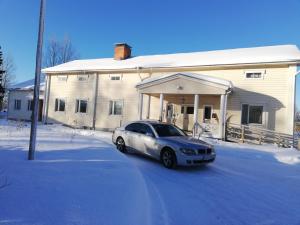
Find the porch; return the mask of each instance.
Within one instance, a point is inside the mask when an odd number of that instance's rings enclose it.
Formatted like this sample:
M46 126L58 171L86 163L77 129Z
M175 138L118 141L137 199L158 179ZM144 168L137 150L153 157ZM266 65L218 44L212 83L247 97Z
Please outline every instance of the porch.
M139 119L153 119L174 124L186 131L192 131L194 135L201 134L217 138L225 138L225 127L227 104L227 97L233 87L230 81L194 73L177 73L175 74L169 74L146 79L137 85L136 87L139 93Z

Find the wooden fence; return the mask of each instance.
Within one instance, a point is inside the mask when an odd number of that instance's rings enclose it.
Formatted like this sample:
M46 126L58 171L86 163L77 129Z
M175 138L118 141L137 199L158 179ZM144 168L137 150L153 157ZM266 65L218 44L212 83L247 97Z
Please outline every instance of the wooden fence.
M291 135L286 134L277 132L270 130L252 126L235 124L231 123L227 123L226 128L226 140L237 142L248 143L260 144L264 143L275 144L280 147L284 147L288 148L293 146L297 148L298 147L298 143L294 142L293 136Z

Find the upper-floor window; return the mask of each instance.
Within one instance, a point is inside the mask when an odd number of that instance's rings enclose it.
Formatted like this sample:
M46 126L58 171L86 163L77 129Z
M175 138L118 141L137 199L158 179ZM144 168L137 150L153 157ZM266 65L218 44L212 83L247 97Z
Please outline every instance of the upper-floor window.
M34 103L33 100L28 100L27 105L27 110L29 111L33 111L33 107Z
M68 76L66 75L58 75L57 78L58 81L67 81Z
M19 99L15 99L14 104L14 110L21 110L21 100Z
M259 78L262 78L262 73L260 72L246 72L246 78L257 78L255 79Z
M109 115L122 115L123 107L123 101L121 100L117 100L113 101L110 101L109 111Z
M242 112L241 123L244 124L263 124L263 107L262 105L258 105L242 104Z
M65 100L64 99L60 99L56 98L55 101L55 111L61 111L61 112L65 111Z
M87 100L83 100L77 99L76 101L76 105L75 112L78 113L87 113L87 104L88 104Z
M117 81L117 80L121 80L121 75L110 75L110 80Z
M87 81L89 77L89 75L77 75L78 82L79 81Z

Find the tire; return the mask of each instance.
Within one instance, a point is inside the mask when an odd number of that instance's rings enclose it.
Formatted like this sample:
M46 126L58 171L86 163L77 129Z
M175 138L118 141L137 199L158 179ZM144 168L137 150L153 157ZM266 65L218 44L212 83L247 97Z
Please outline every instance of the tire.
M116 141L116 146L119 151L123 153L126 153L126 147L124 139L122 137L118 137Z
M177 164L177 161L175 153L174 154L173 150L169 149L165 149L161 154L161 161L164 166L165 167L169 169L175 168Z

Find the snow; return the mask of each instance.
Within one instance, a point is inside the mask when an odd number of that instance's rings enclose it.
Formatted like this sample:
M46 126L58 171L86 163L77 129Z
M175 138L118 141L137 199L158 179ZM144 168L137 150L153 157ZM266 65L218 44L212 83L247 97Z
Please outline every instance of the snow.
M76 130L59 125L39 125L36 161L26 161L29 135L29 125L25 123L0 120L0 169L7 178L9 185L0 190L0 224L107 224L130 225L139 224L175 225L185 224L192 225L196 224L215 225L265 224L279 225L286 224L293 225L300 224L299 206L300 202L300 171L299 152L292 149L282 149L271 145L259 146L244 144L227 143L220 141L209 140L215 145L217 153L217 160L212 164L195 168L179 168L175 170L165 169L159 162L140 156L132 154L124 155L118 152L111 143L111 133L105 132L85 130Z
M233 86L232 82L224 79L218 78L213 77L205 75L194 73L190 73L184 72L186 73L175 73L177 74L172 73L164 75L148 78L137 84L136 87L139 87L153 82L162 81L174 78L175 77L180 77L194 78L194 79L207 81L221 85L225 86L228 88L233 88Z
M270 46L249 48L245 48L222 50L197 52L172 54L156 55L138 56L123 60L115 60L112 58L90 59L84 60L76 60L63 64L41 70L44 73L53 73L79 71L97 71L146 68L159 68L205 66L223 65L242 64L262 63L285 62L292 62L300 60L300 52L296 45L278 45L276 46Z
M35 79L31 79L14 85L9 89L11 90L33 90L34 87L34 83ZM40 83L40 89L43 90L44 90L45 83L43 78Z

